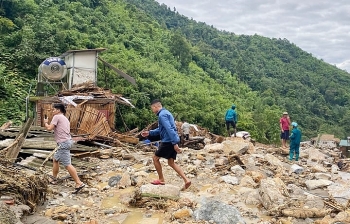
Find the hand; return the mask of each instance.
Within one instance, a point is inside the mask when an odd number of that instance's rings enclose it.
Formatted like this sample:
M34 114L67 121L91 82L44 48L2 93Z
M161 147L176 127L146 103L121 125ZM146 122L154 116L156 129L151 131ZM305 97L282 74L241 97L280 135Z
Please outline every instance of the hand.
M149 135L149 131L143 131L142 133L141 131L141 136L144 137L150 136Z
M181 151L178 145L179 144L175 144L174 146L174 150L178 153L181 153Z
M45 119L44 117L44 123L48 123L48 118Z
M284 133L284 130L281 130L281 133Z

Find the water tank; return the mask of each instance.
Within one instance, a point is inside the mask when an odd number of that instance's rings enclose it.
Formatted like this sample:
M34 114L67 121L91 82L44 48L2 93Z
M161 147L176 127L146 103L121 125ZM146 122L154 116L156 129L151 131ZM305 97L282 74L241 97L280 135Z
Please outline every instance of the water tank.
M39 74L40 74L45 77L49 80L54 81L58 81L62 79L66 76L67 72L67 67L65 63L61 58L55 57L51 57L46 59L40 64L39 69Z

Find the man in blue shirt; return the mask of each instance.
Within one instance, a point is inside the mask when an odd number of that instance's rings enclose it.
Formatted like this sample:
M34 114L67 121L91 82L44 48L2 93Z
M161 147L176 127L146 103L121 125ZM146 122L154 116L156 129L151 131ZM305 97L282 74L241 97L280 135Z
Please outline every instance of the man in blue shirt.
M151 182L152 184L159 185L164 185L165 181L162 170L162 167L160 162L160 158L164 158L168 160L168 165L170 166L181 176L185 183L183 189L187 189L191 185L191 181L187 178L181 168L175 162L176 157L177 153L182 153L178 145L180 139L177 132L175 121L173 115L169 111L162 107L160 100L152 100L151 107L152 112L158 116L158 128L149 131L145 131L140 134L144 137L160 135L161 141L160 145L158 149L154 154L153 159L154 165L158 174L159 179Z
M299 152L301 137L301 132L298 128L298 124L296 122L292 122L292 127L293 127L291 136L290 137L290 160L293 160L294 154L295 152L295 160L298 161L299 157Z
M236 106L235 105L231 105L233 106L229 109L227 111L225 115L225 119L227 131L229 136L231 136L230 130L230 126L231 124L234 130L234 137L236 137L236 130L237 118L237 114L235 110Z

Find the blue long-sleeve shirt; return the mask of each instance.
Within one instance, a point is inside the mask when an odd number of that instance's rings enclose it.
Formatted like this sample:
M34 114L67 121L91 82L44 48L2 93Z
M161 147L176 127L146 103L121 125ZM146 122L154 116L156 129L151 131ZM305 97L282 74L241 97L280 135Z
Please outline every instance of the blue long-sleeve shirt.
M170 142L174 145L179 143L180 139L178 135L173 115L167 110L163 108L157 113L158 119L158 128L149 131L149 135L152 136L160 135L161 141L164 142Z

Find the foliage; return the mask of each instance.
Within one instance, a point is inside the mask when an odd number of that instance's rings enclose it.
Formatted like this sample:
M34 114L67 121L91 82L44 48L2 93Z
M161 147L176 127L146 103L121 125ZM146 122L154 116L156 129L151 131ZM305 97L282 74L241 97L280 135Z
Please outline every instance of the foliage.
M1 1L0 22L1 26L0 33L0 92L3 96L0 101L0 123L10 119L18 122L23 121L25 113L25 100L31 85L34 85L38 65L47 57L59 55L68 50L76 49L107 48L100 56L105 60L137 79L137 88L131 85L111 71L100 66L98 77L98 84L131 99L136 109L118 105L116 117L116 126L121 132L136 127L142 128L157 119L148 107L151 99L160 98L167 109L173 112L177 119L186 118L189 122L198 124L217 134L225 134L224 119L225 111L235 102L239 114L238 129L249 131L258 141L270 143L279 141L279 119L283 111L287 110L291 115L292 120L297 121L303 129L304 136L313 137L320 133L329 132L343 138L349 131L349 96L350 74L315 58L285 39L266 38L258 35L249 36L220 31L211 26L189 19L170 9L164 4L160 5L153 0L21 0Z

